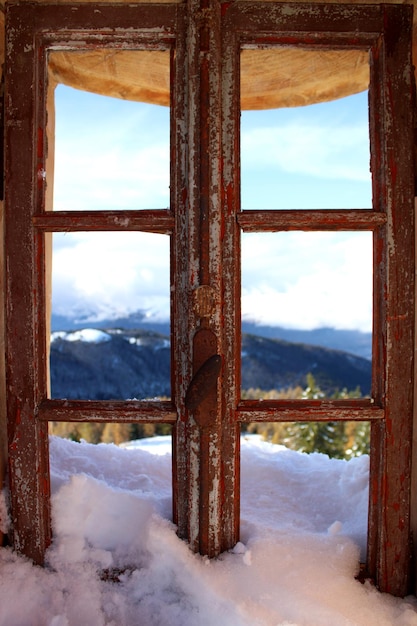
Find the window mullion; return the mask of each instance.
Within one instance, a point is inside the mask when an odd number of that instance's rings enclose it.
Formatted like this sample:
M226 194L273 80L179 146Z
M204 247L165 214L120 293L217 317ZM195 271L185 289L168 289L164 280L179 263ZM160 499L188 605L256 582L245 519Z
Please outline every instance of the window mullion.
M42 231L49 232L104 231L135 231L150 232L160 234L171 234L174 226L174 215L168 210L158 210L120 211L49 211L33 217L33 223L36 228Z
M177 509L179 534L187 538L194 550L213 556L233 546L237 542L238 523L233 503L238 496L235 472L230 473L231 448L236 449L236 424L232 422L233 436L225 422L230 416L230 408L225 409L221 392L224 373L235 365L226 358L223 319L225 294L223 287L223 232L221 151L221 82L220 5L217 1L202 3L191 0L188 4L189 25L187 35L184 90L186 94L186 135L179 133L179 141L186 142L185 155L186 168L179 174L186 186L187 193L180 192L177 219L178 228L174 241L176 248L176 281L182 288L177 289L176 324L178 331L177 345L182 345L178 382L179 421L176 430ZM185 407L184 400L200 367L221 357L223 372L214 385L210 385L202 396L198 407Z
M267 232L295 230L311 231L320 230L342 230L374 230L386 224L386 214L363 209L355 210L338 210L334 209L328 210L296 210L268 210L264 211L246 210L238 214L237 218L240 226L244 232Z

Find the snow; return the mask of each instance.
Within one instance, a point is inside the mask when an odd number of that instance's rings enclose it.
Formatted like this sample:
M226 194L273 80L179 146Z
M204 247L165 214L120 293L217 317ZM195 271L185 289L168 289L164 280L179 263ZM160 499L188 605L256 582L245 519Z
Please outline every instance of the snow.
M56 331L51 334L51 340L52 342L58 339L60 339L73 342L78 341L89 343L98 343L107 342L111 340L111 336L107 333L97 329L89 328L79 330L72 332Z
M135 442L123 447L107 444L94 445L51 438L52 513L54 537L45 568L36 567L7 548L0 549L0 626L249 626L417 626L417 602L415 598L399 599L379 593L368 583L362 584L355 580L360 554L365 548L368 477L368 460L365 456L346 461L332 460L321 454L307 455L269 444L252 437L242 440L242 494L241 541L230 551L211 561L193 553L177 536L171 520L171 459L169 441L166 437Z

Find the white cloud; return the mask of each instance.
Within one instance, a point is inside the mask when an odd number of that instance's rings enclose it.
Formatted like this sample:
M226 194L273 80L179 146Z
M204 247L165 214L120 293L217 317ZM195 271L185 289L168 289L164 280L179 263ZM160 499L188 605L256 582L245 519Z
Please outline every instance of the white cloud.
M54 204L55 210L122 209L169 208L169 147L162 144L126 151L109 146L101 152L81 150L76 163L70 153L64 149L56 161L54 186L56 190Z
M296 232L288 233L245 235L243 239L242 312L245 319L252 319L263 323L287 327L309 329L325 326L348 329L372 330L372 239L370 233L311 233Z
M244 318L268 324L307 329L325 326L370 331L372 319L372 237L370 233L293 233L263 233L244 235L242 245L243 265L242 310ZM170 303L169 270L169 237L142 233L74 233L54 235L56 244L53 262L53 307L55 313L80 316L92 311L99 318L125 315L139 309L158 319L168 319Z
M64 315L73 314L79 315L94 311L98 317L121 315L138 310L148 311L156 317L168 318L170 289L169 280L169 240L168 236L145 233L109 233L78 233L54 235L54 239L53 274L53 309L55 313ZM65 245L61 245L64 238Z
M361 182L370 181L369 162L368 129L366 125L361 124L338 126L331 120L321 124L306 122L301 120L281 125L255 128L243 132L241 140L243 167L248 168L281 168L283 172L305 174L325 179L344 179Z

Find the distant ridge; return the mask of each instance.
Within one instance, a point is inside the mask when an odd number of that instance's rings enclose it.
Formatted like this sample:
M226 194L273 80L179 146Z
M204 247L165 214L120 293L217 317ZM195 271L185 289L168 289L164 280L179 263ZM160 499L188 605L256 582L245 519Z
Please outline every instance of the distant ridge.
M282 328L278 326L262 325L249 321L242 321L242 332L272 339L279 339L295 343L302 343L345 351L367 359L371 359L372 351L372 334L359 331L328 328L324 327L310 330ZM101 329L112 328L136 329L141 328L168 336L170 331L169 323L154 320L143 312L138 311L130 315L113 319L94 320L91 316L86 315L77 320L64 316L52 315L52 331L64 330L68 331L88 327Z
M169 336L143 329L112 329L100 330L90 329L66 332L62 331L53 333L51 344L51 386L53 398L101 400L141 399L159 396L170 396L170 345ZM350 391L359 387L363 396L369 394L371 378L371 361L343 351L251 335L242 334L242 389L259 388L263 390L282 389L299 386L305 387L307 374L311 373L322 390L329 396L338 390L346 389Z

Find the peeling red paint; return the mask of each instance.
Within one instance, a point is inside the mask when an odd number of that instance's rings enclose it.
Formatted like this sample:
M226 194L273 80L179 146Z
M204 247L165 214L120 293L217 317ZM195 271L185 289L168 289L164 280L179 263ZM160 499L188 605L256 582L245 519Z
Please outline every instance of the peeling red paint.
M392 178L392 182L394 186L396 183L398 170L396 160L395 162L395 157L393 154L390 159L390 169Z

